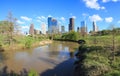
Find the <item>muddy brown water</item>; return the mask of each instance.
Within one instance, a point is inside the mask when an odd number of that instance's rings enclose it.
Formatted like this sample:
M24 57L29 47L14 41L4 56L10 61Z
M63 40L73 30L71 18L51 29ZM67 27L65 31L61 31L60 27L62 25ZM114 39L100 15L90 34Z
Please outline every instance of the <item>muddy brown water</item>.
M70 52L74 52L76 47L77 49L79 45L77 43L69 42L63 42L55 41L51 44L49 44L42 46L40 46L31 50L18 51L5 55L8 57L4 60L5 59L0 60L1 64L0 62L0 67L1 71L6 65L7 67L7 72L10 72L11 70L19 74L21 73L21 71L25 70L27 71L34 70L38 73L39 73L40 76L72 76L73 66L74 61L74 57L71 57L71 56ZM0 56L2 56L1 54Z

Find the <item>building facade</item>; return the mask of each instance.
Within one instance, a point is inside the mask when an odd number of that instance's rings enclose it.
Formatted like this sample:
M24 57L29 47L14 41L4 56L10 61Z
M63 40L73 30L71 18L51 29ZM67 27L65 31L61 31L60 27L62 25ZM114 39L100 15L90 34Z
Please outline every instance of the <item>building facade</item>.
M80 28L81 32L81 33L83 36L87 34L87 26L85 21L81 21L81 30Z
M34 24L31 24L30 26L29 33L30 35L34 35Z
M97 27L96 22L93 21L93 32L98 32L98 25Z
M41 29L42 34L46 34L46 25L47 24L43 23L42 22Z
M77 27L77 32L80 32L80 29L81 28Z
M57 20L51 17L48 17L48 34L52 34L59 33L59 28Z
M74 18L70 18L69 21L69 31L74 31Z
M61 26L61 33L65 33L65 26Z

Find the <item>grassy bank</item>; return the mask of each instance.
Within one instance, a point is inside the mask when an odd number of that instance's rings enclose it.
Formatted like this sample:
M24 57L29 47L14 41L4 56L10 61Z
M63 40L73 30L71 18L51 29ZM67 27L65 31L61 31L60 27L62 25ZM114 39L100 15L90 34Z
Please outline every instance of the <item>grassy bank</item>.
M71 33L66 33L60 36L57 36L56 40L71 41L76 41L80 39L82 39L86 41L86 43L84 49L79 51L79 55L78 55L80 59L79 60L75 62L75 76L120 76L120 35L102 35L98 36L100 35L94 36L87 36L81 37L83 36L76 36L79 35L78 33L74 32L69 32Z
M108 48L107 48L100 46L89 46L82 48L82 50L79 50L79 52L77 56L79 56L78 61L75 62L75 71L77 75L75 76L120 76L120 70L119 72L120 68L120 61L119 57L120 59L120 54L119 54L120 52L118 51L115 52L115 56L114 60L112 57L113 57L111 50Z
M6 51L19 50L33 48L39 46L40 46L51 43L53 42L47 38L38 36L33 37L31 36L14 36L14 42L13 40L10 46L7 42L6 44L5 41L1 43L3 49Z

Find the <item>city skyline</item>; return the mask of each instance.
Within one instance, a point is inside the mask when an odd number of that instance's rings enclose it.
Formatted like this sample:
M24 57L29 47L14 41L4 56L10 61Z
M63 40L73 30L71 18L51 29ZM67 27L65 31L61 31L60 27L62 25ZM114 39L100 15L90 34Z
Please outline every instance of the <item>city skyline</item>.
M61 26L64 25L65 27L65 31L68 31L69 18L74 17L75 19L75 31L78 29L76 28L81 26L81 21L85 20L87 24L88 30L88 31L92 30L92 23L94 20L97 24L99 28L99 30L106 29L108 29L110 25L114 24L116 27L120 27L120 18L119 16L120 10L115 9L118 8L120 8L120 0L33 0L1 0L1 2L0 9L2 10L0 16L0 21L5 20L8 13L10 11L12 12L14 17L18 19L17 22L22 28L23 31L29 30L30 24L33 23L35 28L36 29L41 30L41 26L44 22L46 26L47 24L48 26L47 22L47 18L49 17L53 17L58 20L58 24ZM48 28L47 26L46 28Z

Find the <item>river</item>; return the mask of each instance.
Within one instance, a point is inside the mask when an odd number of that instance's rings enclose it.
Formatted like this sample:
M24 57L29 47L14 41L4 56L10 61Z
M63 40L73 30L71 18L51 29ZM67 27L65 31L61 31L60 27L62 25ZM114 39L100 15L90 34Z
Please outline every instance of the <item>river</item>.
M76 47L77 49L79 45L77 43L69 42L65 42L55 41L51 44L45 45L44 46L40 46L36 48L27 50L18 51L12 52L14 53L7 54L5 59L1 60L0 67L1 65L1 69L2 71L5 67L7 71L7 72L11 72L11 71L19 74L26 71L27 72L31 70L35 70L40 76L72 76L73 69L74 57L71 56L71 52L74 52Z

